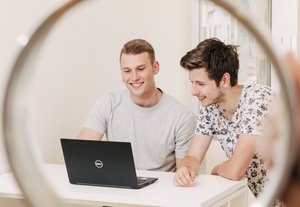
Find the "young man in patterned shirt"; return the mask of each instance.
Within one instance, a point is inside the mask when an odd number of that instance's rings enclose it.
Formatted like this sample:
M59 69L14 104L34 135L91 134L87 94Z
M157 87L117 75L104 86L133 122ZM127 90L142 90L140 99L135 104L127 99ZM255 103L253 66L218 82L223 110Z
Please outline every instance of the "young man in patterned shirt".
M174 178L174 183L178 186L192 186L199 169L200 165L214 136L218 140L228 159L214 167L211 173L214 175L219 175L232 180L239 180L246 176L248 180L248 185L253 194L257 196L261 191L267 181L267 171L262 160L256 151L256 141L262 138L262 122L267 113L274 95L270 87L257 84L247 85L239 85L238 80L239 62L237 50L237 46L231 45L227 45L215 38L205 40L197 45L197 47L188 52L181 60L180 65L189 72L189 78L192 84L192 95L197 97L201 104L197 121L197 126L190 146L187 154L183 160L180 169L178 169Z

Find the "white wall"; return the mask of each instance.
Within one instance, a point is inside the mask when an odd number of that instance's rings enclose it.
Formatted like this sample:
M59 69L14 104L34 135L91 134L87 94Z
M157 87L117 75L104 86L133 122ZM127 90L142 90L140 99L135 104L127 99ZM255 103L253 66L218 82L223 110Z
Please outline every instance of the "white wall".
M31 83L33 87L31 111L38 147L42 152L44 161L50 163L63 163L59 140L60 137L76 137L85 119L88 110L95 99L104 92L123 88L119 71L119 64L118 60L120 49L125 42L134 38L143 38L151 42L156 50L157 59L161 65L161 70L157 78L157 85L166 92L180 100L184 104L189 106L191 102L190 87L187 75L179 66L180 57L193 46L191 33L192 27L191 20L192 0L183 1L179 0L128 0L124 1L115 0L85 1L71 10L61 18L57 25L52 29L42 46L42 50L36 57L33 68L36 72ZM5 32L1 32L0 45L8 50L0 50L1 64L0 71L1 79L5 79L12 60L17 51L15 43L18 35L23 31L27 31L36 20L45 15L46 11L54 5L57 1L28 0L24 2L13 0L0 3L0 18L1 28L5 28ZM0 149L0 173L9 170L2 149Z

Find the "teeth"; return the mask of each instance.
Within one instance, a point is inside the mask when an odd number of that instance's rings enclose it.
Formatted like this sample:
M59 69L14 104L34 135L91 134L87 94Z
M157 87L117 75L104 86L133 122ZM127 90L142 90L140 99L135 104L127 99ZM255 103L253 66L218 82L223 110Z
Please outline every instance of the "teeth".
M143 84L141 83L131 83L131 85L135 87L138 87Z

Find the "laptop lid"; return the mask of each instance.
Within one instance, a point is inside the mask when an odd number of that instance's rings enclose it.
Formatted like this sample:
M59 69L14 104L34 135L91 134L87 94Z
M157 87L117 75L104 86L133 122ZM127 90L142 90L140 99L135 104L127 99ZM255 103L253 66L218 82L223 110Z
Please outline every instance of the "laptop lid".
M61 143L65 162L70 183L74 184L102 186L117 187L138 189L154 182L158 179L156 178L142 179L139 184L136 174L131 145L129 142L121 142L101 141L89 140L71 139L61 138Z

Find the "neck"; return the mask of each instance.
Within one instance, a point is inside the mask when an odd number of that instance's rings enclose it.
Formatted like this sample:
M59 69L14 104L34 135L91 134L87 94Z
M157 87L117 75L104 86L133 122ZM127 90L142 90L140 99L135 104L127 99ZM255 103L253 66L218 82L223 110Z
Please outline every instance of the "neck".
M229 115L233 115L235 112L239 103L241 94L242 92L242 87L239 85L235 85L237 86L232 87L224 92L224 96L222 100L218 105L220 109L220 111L224 113Z
M157 104L160 100L162 96L162 91L159 89L155 88L155 90L154 90L145 97L145 96L138 98L140 97L135 97L131 96L131 98L134 102L136 104L142 107L151 107Z

